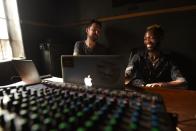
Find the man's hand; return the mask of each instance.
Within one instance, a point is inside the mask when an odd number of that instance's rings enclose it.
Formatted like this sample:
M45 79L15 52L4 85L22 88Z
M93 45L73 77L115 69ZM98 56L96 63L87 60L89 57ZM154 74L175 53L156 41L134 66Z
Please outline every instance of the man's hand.
M147 84L144 86L150 88L159 87L167 87L167 83L165 82L160 82L158 83L153 83Z

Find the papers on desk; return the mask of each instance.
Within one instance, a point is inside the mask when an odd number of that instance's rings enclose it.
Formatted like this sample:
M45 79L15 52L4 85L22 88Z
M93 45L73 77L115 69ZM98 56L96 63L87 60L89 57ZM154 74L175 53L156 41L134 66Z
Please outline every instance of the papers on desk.
M22 86L26 85L26 83L22 81L18 82L12 84L1 86L0 87L1 88L11 87L16 86Z
M11 87L16 86L21 86L28 85L23 81L19 81L21 82L17 82L12 84L1 86L0 87L1 88ZM46 78L41 81L45 81L58 82L63 82L63 79L61 78L56 77L52 77L50 78Z
M49 78L43 79L43 81L47 81L56 82L63 82L63 79L58 77L53 77Z

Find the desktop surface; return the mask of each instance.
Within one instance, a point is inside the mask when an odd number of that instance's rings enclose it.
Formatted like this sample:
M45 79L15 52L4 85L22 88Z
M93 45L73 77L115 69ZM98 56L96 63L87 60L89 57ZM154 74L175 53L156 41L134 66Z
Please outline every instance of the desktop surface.
M178 116L178 127L183 131L195 131L196 129L196 91L192 90L173 89L165 89L153 88L155 89L146 88L145 90L147 91L156 93L161 95L163 98L167 111L172 113L176 113Z

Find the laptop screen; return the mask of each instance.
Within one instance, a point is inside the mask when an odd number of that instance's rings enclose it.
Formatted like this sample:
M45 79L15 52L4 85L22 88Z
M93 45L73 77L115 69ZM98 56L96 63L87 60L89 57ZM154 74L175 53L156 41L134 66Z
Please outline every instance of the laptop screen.
M13 60L12 62L14 66L16 69L16 70L20 76L22 80L25 84L36 84L41 82L41 78L40 80L39 74L32 60Z
M63 80L64 82L73 83L100 88L118 89L122 89L123 87L124 82L124 78L125 62L122 56L116 55L83 55L78 56L66 55L62 55L61 58L62 74Z

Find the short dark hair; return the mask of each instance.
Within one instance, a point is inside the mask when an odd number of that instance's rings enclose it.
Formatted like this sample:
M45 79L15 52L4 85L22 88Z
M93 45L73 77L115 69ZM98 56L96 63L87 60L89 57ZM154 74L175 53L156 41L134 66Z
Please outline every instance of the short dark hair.
M148 26L146 29L146 31L150 31L151 32L159 37L163 37L164 35L164 31L161 26L157 24L155 24Z
M92 19L87 25L87 29L89 27L94 23L98 25L102 28L102 23L99 21L95 19Z

